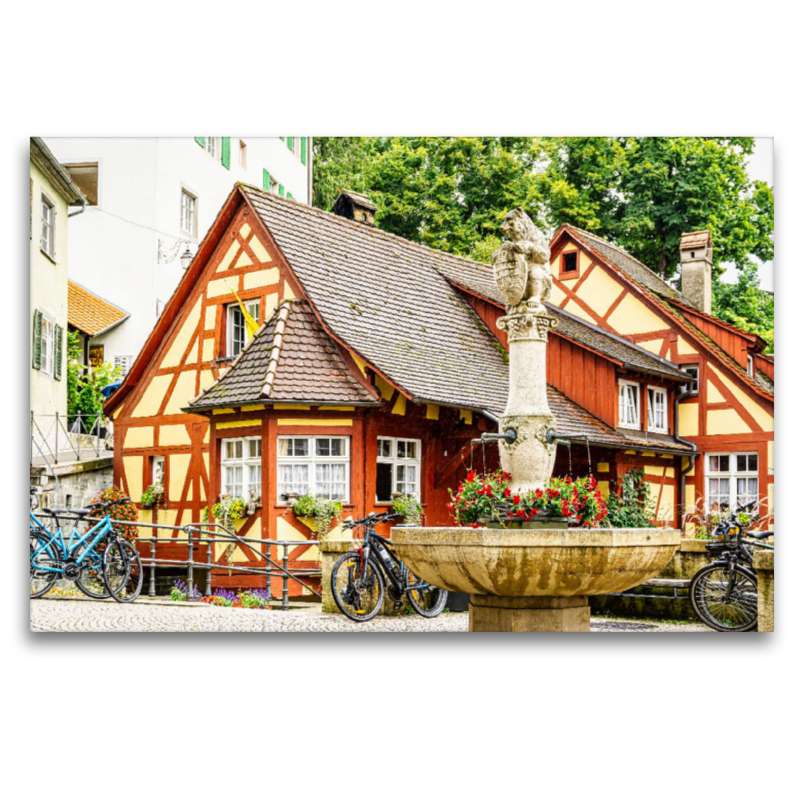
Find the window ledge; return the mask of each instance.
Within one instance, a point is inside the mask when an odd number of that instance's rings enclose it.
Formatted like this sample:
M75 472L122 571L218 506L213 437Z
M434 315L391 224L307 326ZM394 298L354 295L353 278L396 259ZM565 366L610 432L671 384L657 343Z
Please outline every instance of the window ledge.
M41 248L40 247L40 252L49 260L55 265L56 265L57 267L58 263L55 258L55 254L51 254L49 253L45 250Z

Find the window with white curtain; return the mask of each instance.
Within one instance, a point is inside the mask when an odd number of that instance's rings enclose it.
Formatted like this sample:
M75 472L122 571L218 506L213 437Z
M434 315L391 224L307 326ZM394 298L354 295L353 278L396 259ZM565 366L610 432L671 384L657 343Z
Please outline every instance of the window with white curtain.
M667 402L667 393L665 389L657 387L648 387L648 430L653 432L666 433L668 429Z
M222 475L222 493L235 497L241 497L248 501L250 489L254 487L257 497L261 497L261 466L262 442L260 437L247 437L235 439L225 439L222 443L221 469Z
M278 484L277 491L279 500L285 501L290 494L321 496L333 500L339 500L345 503L349 503L350 459L350 437L312 436L278 436Z
M737 452L735 453L707 454L707 510L725 513L758 498L758 453Z
M639 410L640 406L639 391L639 384L621 380L619 382L619 427L639 429L640 425L640 417Z
M421 440L386 437L378 437L378 448L376 482L376 502L391 502L393 493L397 492L415 496L418 500L420 496L421 455Z

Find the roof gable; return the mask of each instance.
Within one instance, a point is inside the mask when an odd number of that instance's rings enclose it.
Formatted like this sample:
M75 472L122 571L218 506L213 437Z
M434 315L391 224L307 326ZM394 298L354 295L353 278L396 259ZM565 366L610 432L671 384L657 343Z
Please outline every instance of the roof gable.
M96 336L109 330L129 317L127 312L91 292L73 281L68 281L68 323L81 332L90 336Z

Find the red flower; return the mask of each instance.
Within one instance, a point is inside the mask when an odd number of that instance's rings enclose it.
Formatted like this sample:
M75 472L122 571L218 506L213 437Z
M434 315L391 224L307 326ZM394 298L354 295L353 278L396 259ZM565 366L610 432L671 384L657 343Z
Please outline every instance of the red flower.
M520 495L517 494L513 496L512 501L515 505L516 505L520 504L521 500Z
M470 470L467 475L466 478L466 482L471 482L475 480L476 474L474 470Z
M507 487L506 487L503 492L503 496L505 497L509 497L511 494L511 490Z
M524 517L525 515L525 513L523 509L518 509L516 512L516 516L519 517Z

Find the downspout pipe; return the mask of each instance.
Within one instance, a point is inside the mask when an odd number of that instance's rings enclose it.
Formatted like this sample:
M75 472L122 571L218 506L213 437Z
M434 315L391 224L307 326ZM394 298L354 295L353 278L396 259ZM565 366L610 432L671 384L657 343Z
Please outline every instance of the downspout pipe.
M68 217L74 217L81 214L85 212L87 204L86 198L82 198L79 202L80 202L80 209L76 211L72 212L68 212Z
M680 471L679 490L679 506L682 511L681 520L682 521L685 510L686 501L685 496L685 478L688 472L693 469L698 456L696 444L680 437L679 434L679 402L690 394L690 391L685 385L681 391L676 393L673 400L674 438L680 443L691 447L692 451L689 455L690 460L688 465Z

